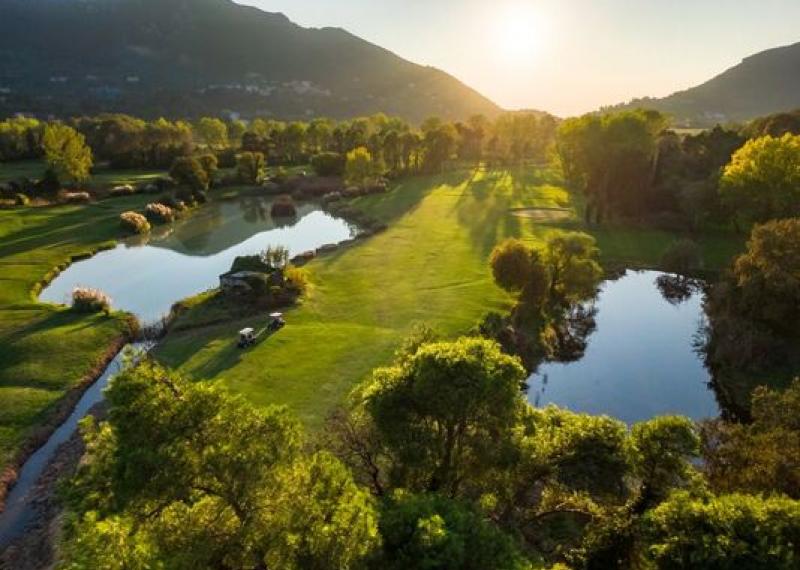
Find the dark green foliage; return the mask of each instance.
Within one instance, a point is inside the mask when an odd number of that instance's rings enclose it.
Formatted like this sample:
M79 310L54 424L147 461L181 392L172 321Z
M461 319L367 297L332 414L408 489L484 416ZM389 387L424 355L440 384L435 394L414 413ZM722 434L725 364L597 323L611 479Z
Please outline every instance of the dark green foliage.
M271 216L281 218L291 218L297 216L297 209L294 201L290 195L283 195L276 197L271 206Z
M752 424L729 423L722 420L707 421L702 427L703 443L704 471L712 487L719 492L762 493L767 495L778 491L796 500L800 498L800 378L784 391L772 390L762 387L756 389L752 397Z
M266 173L266 161L264 155L258 152L243 152L237 156L236 162L237 164L237 174L241 183L256 185L262 182Z
M170 170L170 176L177 184L186 186L190 189L203 191L208 189L210 185L210 180L206 171L199 160L194 157L180 157L175 160Z
M266 273L270 272L272 268L267 261L265 261L261 255L255 255L251 256L239 256L235 258L230 271L233 273L245 271L250 272L259 272Z
M382 510L379 527L383 541L383 556L374 568L405 570L519 570L531 567L509 536L503 534L494 524L468 505L437 495L410 495L399 493L396 497L388 501Z
M313 156L311 160L311 165L315 172L319 176L343 176L345 172L345 168L346 160L345 156L335 152L325 152Z
M661 264L662 268L667 272L674 273L681 275L690 275L698 270L702 265L702 256L700 248L698 244L692 240L688 239L684 239L675 242L665 251L662 257Z

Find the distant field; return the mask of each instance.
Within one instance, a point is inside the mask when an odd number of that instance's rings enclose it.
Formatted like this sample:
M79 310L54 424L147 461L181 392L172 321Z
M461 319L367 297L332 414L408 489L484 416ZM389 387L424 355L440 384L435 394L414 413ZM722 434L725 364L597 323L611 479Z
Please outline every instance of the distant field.
M353 247L316 260L309 265L314 288L302 305L287 312L289 326L253 349L243 352L234 346L238 329L255 323L252 318L171 334L157 351L158 358L198 379L220 382L258 404L288 404L310 426L319 427L326 414L345 397L346 393L375 367L389 363L393 353L416 322L426 322L450 338L470 331L488 311L506 311L512 300L493 284L488 265L489 253L500 240L514 236L535 244L552 232L582 228L578 211L572 222L544 222L512 215L510 208L569 208L571 199L552 172L537 170L523 174L504 171L455 173L402 180L391 193L356 200L355 205L390 224L390 230ZM605 263L644 267L656 267L664 250L677 237L663 232L626 229L605 229L595 232ZM724 265L740 246L734 240L712 238L702 242L709 266ZM206 309L203 297L184 319L203 322Z

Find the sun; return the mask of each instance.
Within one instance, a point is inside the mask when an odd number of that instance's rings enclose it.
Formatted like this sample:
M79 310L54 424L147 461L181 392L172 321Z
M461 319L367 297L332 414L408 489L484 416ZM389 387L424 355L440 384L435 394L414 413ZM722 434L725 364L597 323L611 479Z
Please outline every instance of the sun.
M541 14L530 3L520 2L508 6L498 14L495 35L495 40L498 50L498 55L505 64L522 65L531 63L540 53L545 44L546 26Z

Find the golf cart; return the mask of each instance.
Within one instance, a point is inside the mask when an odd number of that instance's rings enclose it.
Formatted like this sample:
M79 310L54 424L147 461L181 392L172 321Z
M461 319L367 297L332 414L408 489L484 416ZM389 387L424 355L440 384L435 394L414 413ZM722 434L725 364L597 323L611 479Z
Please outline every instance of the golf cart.
M241 330L239 334L239 339L238 346L243 349L248 347L254 345L256 341L256 335L254 329L250 328L246 328Z
M269 319L268 326L268 330L273 332L279 330L285 326L286 324L282 313L276 313L278 312L270 314Z

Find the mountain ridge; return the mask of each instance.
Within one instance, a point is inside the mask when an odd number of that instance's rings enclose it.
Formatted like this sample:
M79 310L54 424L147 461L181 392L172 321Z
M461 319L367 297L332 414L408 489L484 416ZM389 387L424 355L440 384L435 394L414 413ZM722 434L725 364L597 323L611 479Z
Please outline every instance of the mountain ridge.
M339 27L304 28L283 15L225 0L8 0L0 3L0 21L6 22L5 33L0 36L0 115L21 112L56 115L118 111L149 116L193 116L226 112L247 117L256 115L295 118L324 115L340 118L383 112L418 122L431 115L462 119L477 113L496 115L499 107L470 87L437 68L414 64L382 47L362 39Z
M746 122L759 117L800 108L800 42L772 48L747 56L739 63L697 86L676 92L664 98L640 98L611 108L618 109L638 107L647 107L657 109L673 115L677 123L687 126L712 126L717 123L736 122Z

